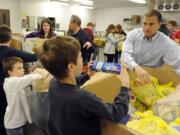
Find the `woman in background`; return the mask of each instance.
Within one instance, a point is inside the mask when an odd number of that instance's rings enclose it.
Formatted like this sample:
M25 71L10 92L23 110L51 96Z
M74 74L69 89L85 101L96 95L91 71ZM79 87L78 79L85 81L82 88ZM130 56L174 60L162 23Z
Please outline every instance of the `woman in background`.
M125 36L127 35L122 28L121 24L118 24L116 27L116 32L119 34L121 34Z
M117 50L115 54L115 63L117 63L119 58L120 58L122 50L122 46L123 42L125 39L127 34L126 34L122 28L121 24L117 24L119 25L116 25L116 29L115 38L119 38L122 40L118 43L117 48Z
M104 54L107 58L107 62L113 62L117 63L119 61L114 61L115 59L115 53L117 53L117 45L120 40L120 38L115 38L114 34L116 30L116 29L115 25L111 24L110 24L106 30L106 42L104 52Z
M49 19L45 19L41 22L40 29L38 32L33 32L27 35L26 35L25 39L28 38L50 38L55 36L57 35L53 32L52 25L51 21Z

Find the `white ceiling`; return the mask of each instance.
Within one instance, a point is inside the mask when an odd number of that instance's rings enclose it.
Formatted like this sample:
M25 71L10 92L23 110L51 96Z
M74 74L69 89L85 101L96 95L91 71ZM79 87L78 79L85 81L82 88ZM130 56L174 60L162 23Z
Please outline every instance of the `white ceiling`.
M95 3L94 4L96 8L111 8L126 7L134 7L145 6L145 4L139 4L132 2L128 0L94 0Z
M97 8L111 8L126 7L137 7L144 6L147 4L139 4L132 2L128 0L93 0L94 2L94 7ZM20 0L23 1L32 1L30 2L37 1L35 2L40 1L52 1L50 0ZM73 0L68 0L71 1Z

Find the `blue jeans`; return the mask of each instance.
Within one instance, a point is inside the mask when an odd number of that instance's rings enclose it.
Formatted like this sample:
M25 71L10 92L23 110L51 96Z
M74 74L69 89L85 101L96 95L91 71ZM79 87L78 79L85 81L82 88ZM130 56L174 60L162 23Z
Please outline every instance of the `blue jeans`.
M27 125L26 124L23 126L18 128L12 129L6 129L7 135L27 135Z

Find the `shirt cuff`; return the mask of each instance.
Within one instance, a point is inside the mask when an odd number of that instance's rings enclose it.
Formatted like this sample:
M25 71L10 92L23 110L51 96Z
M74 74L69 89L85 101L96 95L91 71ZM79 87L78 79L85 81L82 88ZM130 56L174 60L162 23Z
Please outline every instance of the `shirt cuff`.
M128 67L129 68L132 70L134 70L134 69L138 64L135 62L131 62Z

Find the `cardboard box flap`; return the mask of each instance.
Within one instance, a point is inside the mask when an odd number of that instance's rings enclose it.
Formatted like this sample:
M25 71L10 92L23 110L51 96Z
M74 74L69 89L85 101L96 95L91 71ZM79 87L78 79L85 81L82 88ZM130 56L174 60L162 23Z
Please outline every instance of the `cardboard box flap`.
M101 131L102 135L143 135L131 129L129 129L123 125L114 123L106 120L101 120L101 129L102 129Z
M94 93L104 101L107 102L113 102L114 98L119 92L121 85L121 83L119 79L118 79L116 74L112 74L99 72L95 74L93 74L95 75L91 77L91 79L86 82L82 87L83 88L84 88Z
M161 67L155 68L146 67L143 67L149 74L157 78L161 84L163 84L167 83L171 81L173 82L175 86L178 84L180 84L180 76L177 75L174 69L170 66L166 64ZM137 77L134 71L130 71L129 74L131 79L133 79Z

